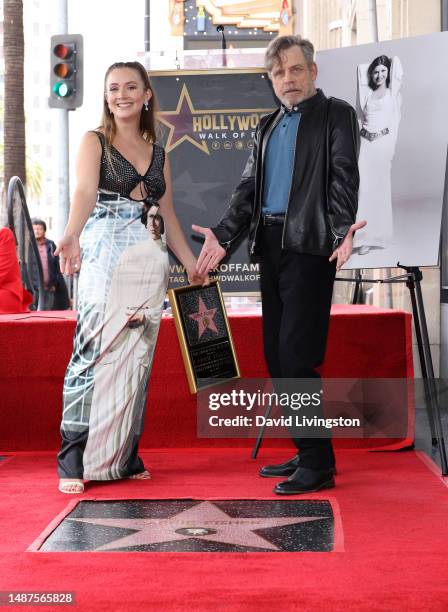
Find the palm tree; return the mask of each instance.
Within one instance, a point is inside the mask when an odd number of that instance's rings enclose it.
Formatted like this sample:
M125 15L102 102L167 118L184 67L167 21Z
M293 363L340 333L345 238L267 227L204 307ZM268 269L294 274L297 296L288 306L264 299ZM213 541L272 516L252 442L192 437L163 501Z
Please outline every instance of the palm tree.
M37 162L27 153L26 156L26 194L35 199L39 199L42 194L42 188L43 170L41 165ZM3 182L4 170L4 144L0 142L0 193L3 193L5 186Z
M4 38L3 42L4 50L5 79L4 86L5 97L4 120L4 185L6 189L11 177L17 175L26 183L26 157L25 134L24 99L24 42L23 19L23 0L4 0Z

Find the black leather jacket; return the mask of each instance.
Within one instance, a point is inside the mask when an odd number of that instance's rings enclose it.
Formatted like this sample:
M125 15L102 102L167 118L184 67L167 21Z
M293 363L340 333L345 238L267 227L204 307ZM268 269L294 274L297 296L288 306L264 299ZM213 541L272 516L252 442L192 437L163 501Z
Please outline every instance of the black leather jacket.
M282 247L293 252L329 256L342 240L356 218L359 182L358 162L359 144L359 129L355 110L345 101L334 98L327 98L319 88L316 94L295 107L301 114L296 143L293 175L283 232ZM261 202L264 154L269 135L286 110L282 107L274 112L261 118L254 140L254 146L239 183L232 196L229 206L217 226L211 228L220 243L228 250L239 235L249 228L249 252L256 255L260 253Z

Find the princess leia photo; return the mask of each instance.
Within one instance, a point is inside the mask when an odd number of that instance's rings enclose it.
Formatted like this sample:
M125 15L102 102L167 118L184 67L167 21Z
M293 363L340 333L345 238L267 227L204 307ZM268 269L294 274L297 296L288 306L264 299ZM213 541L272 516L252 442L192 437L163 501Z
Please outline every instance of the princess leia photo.
M400 90L403 74L401 63L398 57L390 58L382 54L373 60L370 65L362 64L358 66L358 92L357 109L361 130L361 143L359 161L360 183L358 212L357 219L366 219L367 225L356 233L354 239L354 252L360 255L365 255L372 249L385 249L393 244L393 217L391 191L391 171L400 120L401 100Z

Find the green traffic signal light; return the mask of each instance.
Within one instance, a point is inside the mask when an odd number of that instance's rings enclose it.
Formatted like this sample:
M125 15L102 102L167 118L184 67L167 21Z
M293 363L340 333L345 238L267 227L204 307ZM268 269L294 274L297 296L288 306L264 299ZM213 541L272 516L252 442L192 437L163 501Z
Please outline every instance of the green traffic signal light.
M53 93L60 98L65 98L73 93L73 89L70 87L68 83L59 81L54 84L52 88Z

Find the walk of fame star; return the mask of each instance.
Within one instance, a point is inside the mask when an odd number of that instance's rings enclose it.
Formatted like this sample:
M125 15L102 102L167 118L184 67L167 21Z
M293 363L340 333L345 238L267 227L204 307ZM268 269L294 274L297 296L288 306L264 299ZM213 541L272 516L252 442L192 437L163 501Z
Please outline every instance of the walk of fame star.
M198 323L198 338L200 338L207 329L218 334L218 330L213 319L216 313L217 308L208 309L203 301L201 297L199 297L199 308L198 312L187 315L192 319Z
M293 552L331 552L336 550L336 541L342 538L342 527L335 520L332 501L328 500L279 500L228 499L224 500L197 500L182 498L176 499L80 500L65 518L61 520L56 528L52 526L50 535L40 538L39 551L44 552L97 551L112 552L192 552L196 553L217 552L250 552L273 553L286 551Z
M159 111L158 118L162 124L166 125L170 129L165 148L166 152L168 153L185 141L189 142L208 155L209 151L206 141L200 139L199 135L193 129L193 115L201 115L205 112L201 110L195 110L189 92L185 83L182 88L176 110L170 111Z
M204 501L167 518L72 518L67 520L99 526L134 530L134 533L116 539L94 549L98 551L118 550L125 548L200 538L210 542L275 551L282 550L277 545L254 531L316 521L328 520L329 516L258 517L244 518L240 516L233 518L210 501Z

